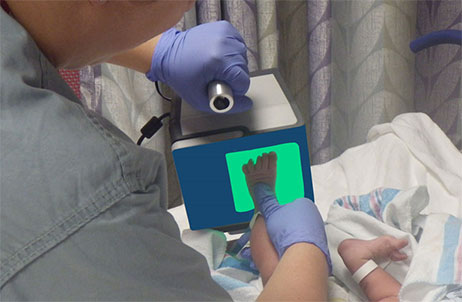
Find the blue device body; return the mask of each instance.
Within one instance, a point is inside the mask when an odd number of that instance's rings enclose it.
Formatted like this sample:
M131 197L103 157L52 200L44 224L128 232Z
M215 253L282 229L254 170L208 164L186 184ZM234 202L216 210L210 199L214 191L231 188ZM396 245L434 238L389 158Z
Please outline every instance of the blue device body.
M233 197L225 154L232 152L248 150L286 143L295 143L299 146L305 196L299 197L306 197L314 201L309 155L305 125L297 127L256 134L207 144L174 150L173 155L191 229L196 230L207 228L213 228L225 231L242 230L247 226L253 215L253 210L245 212L236 212Z

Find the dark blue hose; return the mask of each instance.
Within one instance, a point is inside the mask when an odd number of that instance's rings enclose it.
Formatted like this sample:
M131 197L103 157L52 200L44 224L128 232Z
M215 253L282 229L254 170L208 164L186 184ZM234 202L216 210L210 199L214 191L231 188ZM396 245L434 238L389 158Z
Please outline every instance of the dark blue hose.
M421 37L416 39L410 43L410 47L413 52L416 53L426 48L440 44L453 44L462 45L462 30L442 30L440 31L432 32Z

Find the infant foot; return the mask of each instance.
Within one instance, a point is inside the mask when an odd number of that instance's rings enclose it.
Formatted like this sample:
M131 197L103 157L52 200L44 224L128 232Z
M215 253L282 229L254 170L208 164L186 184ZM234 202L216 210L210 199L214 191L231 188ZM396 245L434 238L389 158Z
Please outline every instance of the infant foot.
M405 247L408 243L407 239L398 239L392 236L385 236L381 236L375 239L371 240L347 239L341 242L338 248L338 252L346 264L354 259L370 260L371 259L377 263L381 261L390 259L394 261L406 260L407 255L399 251L401 249Z
M256 164L254 164L252 159L249 160L247 164L243 165L242 169L245 175L248 188L251 193L253 192L253 186L257 183L263 183L268 184L274 193L276 177L276 170L277 156L275 152L271 152L269 153L263 153L262 156L258 156Z

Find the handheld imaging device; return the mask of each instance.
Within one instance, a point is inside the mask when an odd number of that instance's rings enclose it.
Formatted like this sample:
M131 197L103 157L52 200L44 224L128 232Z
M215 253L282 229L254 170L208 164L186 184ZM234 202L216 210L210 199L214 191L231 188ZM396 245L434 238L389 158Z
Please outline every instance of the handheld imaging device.
M173 100L169 126L172 143L172 152L191 230L213 228L223 231L236 232L246 229L253 215L254 206L247 187L242 167L251 159L255 162L259 155L273 151L277 154L276 197L281 204L288 203L298 198L305 197L314 200L305 125L297 107L291 100L288 92L277 70L268 70L251 74L251 83L247 95L253 102L253 108L246 112L234 114L216 114L200 112L178 98ZM215 112L226 112L232 105L232 93L223 85L209 85L210 106L216 106Z

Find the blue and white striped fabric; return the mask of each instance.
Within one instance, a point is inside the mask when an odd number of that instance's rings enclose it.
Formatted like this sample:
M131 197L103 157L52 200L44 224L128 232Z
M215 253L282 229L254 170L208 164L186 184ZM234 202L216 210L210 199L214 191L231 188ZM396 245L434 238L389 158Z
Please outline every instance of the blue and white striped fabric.
M420 214L429 202L429 197L426 187L422 186L406 190L400 190L388 188L379 188L367 194L355 196L346 196L335 200L329 211L326 228L330 246L332 252L336 253L336 246L344 239L349 238L370 239L383 235L389 235L408 239L409 245L404 250L408 255L408 260L400 262L385 263L382 267L403 285L400 294L400 301L462 301L462 218L445 213L433 213L426 215ZM350 281L351 276L340 261L335 262L337 254L334 258L334 275L349 287L351 291L361 297L361 293L357 285Z
M405 301L439 301L452 297L450 301L462 301L462 219L456 217L448 214L431 214L427 216L424 229L408 273L402 287L401 293L401 297L406 297ZM453 300L456 296L461 300Z
M198 231L184 230L182 234L182 240L187 244L205 256L209 266L213 280L225 289L230 295L234 301L255 301L263 288L259 274L248 255L242 253L244 247L248 241L249 233L245 234L241 239L236 241L234 245L228 249L225 235L221 232L212 230L204 230ZM243 251L249 251L247 248Z
M442 218L446 220L444 224L443 246L437 277L438 284L444 284L453 283L462 284L462 236L461 232L462 228L462 220L448 215Z
M335 203L342 207L356 211L360 211L364 212L373 217L383 222L382 213L386 207L400 191L400 190L388 188L379 188L367 194L357 196L351 195L340 198L334 201Z

